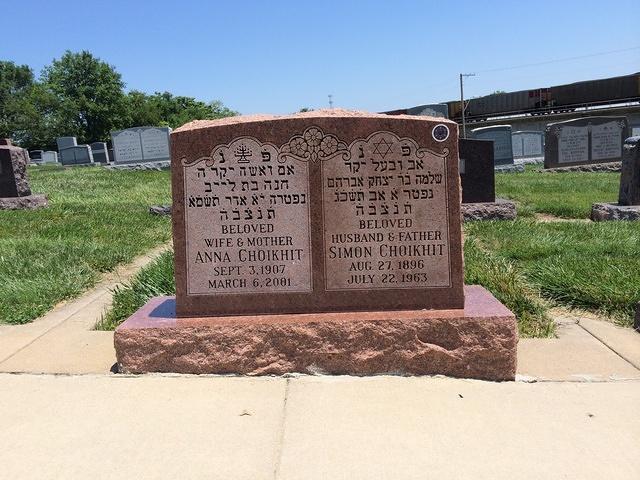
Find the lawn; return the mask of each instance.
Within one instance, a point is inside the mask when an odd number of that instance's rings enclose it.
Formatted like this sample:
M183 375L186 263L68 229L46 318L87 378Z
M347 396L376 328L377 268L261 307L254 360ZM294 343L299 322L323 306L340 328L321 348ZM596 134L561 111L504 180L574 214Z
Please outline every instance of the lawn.
M170 219L149 215L148 210L149 205L170 202L169 171L112 171L97 167L78 167L66 169L46 166L29 168L29 174L33 192L48 194L50 207L38 210L0 211L0 323L20 324L29 322L45 313L62 300L75 297L96 283L102 274L171 238Z
M538 173L540 166L529 165L525 173L515 174L496 174L496 193L499 197L513 199L518 201L518 213L519 217L532 216L536 213L542 213L565 218L589 218L592 203L599 202L617 202L620 173Z

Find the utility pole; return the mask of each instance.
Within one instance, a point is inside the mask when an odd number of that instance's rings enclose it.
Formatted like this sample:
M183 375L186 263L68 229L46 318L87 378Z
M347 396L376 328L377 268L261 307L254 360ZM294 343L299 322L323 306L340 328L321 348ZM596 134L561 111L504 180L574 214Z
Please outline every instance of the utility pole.
M462 74L462 72L459 76L460 86L461 107L462 125L462 138L466 138L466 133L465 114L466 106L464 101L463 80L464 77L468 77L475 76L475 73Z
M333 107L333 95L331 94L328 95L329 103L329 108L332 109Z

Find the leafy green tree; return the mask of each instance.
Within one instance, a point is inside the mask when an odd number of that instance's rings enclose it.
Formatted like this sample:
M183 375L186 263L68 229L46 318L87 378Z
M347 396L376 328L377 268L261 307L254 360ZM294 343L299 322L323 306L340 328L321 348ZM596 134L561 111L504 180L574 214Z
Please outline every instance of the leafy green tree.
M129 117L127 126L168 126L175 128L193 120L202 119L213 119L236 115L237 113L224 106L219 100L208 103L197 100L191 97L175 96L168 92L157 92L151 96L138 91L130 91L127 96Z
M8 61L0 61L0 138L14 137L16 124L22 108L24 108L25 98L34 84L34 76L31 68L26 65L17 66L14 62Z
M67 128L65 134L77 136L80 143L96 141L108 141L111 130L121 127L125 121L127 112L121 76L112 66L95 57L88 50L77 53L67 51L63 56L44 69L41 80L46 90L58 100L56 125Z

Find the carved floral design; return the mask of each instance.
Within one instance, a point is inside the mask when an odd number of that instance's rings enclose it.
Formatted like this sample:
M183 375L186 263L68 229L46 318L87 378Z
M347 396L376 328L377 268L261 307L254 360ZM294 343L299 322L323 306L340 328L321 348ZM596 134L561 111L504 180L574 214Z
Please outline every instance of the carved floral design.
M319 127L311 126L306 129L301 135L297 135L291 138L288 143L284 144L280 150L280 158L282 162L289 157L304 161L324 161L339 155L348 158L349 153L346 144L338 140L337 136L330 134L325 134Z

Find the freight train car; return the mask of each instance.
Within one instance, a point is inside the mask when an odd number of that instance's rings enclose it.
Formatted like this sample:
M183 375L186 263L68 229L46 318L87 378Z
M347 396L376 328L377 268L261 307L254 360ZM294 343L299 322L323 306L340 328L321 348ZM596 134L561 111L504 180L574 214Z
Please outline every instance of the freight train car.
M640 73L630 75L596 80L578 82L566 85L551 87L551 95L552 103L551 107L555 111L563 111L563 108L579 106L587 104L603 104L616 102L633 101L640 99Z
M410 108L382 112L389 115L399 115L403 114L421 116L431 116L436 117L449 118L448 108L446 102L441 104L430 104L422 105Z
M485 120L490 117L521 114L542 115L556 112L571 111L581 107L599 104L617 103L627 101L640 101L640 72L631 75L579 82L571 84L505 93L498 93L468 100L464 116L471 122ZM461 114L460 101L451 101L447 103L449 110L449 118L461 123Z

